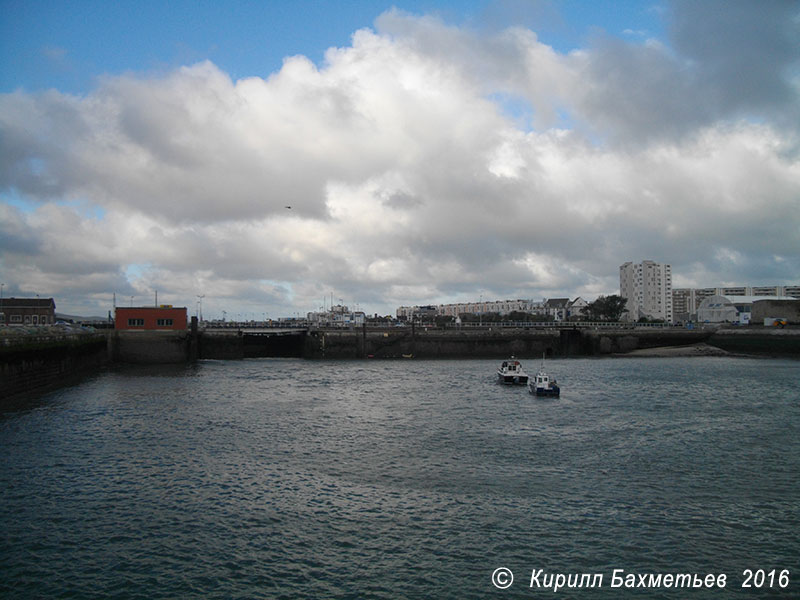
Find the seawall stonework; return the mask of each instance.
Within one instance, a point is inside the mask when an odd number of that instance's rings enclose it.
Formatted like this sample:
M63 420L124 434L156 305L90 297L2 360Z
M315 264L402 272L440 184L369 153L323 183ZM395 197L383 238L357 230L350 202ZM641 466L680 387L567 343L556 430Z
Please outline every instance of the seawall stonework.
M689 330L676 328L611 330L538 328L488 328L481 330L462 330L406 327L402 328L298 331L273 334L235 331L220 333L183 331L171 332L113 331L88 335L38 338L0 345L0 399L41 389L69 380L82 373L91 373L111 363L131 363L156 364L189 362L196 359L240 359L250 357L292 357L316 359L408 358L504 358L513 355L523 358L614 355L648 348L686 346L703 342L733 353L773 356L800 357L800 328L779 329L754 327L713 330Z
M108 341L104 333L95 335L63 336L31 339L22 341L14 340L14 344L0 344L0 400L5 400L13 397L54 387L73 381L83 375L94 373L109 363Z

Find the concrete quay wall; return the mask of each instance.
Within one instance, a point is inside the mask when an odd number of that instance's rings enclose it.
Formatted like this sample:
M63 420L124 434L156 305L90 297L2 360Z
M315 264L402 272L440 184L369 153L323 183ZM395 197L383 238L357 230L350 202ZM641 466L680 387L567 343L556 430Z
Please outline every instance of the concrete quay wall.
M198 344L198 357L202 359L206 358L223 360L236 359L241 359L245 357L243 336L239 332L233 331L234 332L214 333L202 332L199 337Z
M73 380L79 375L93 372L110 363L182 363L200 358L233 359L262 356L289 356L307 358L449 358L470 357L503 358L513 355L523 358L537 358L541 356L597 356L628 353L637 350L662 347L686 346L703 342L733 353L754 355L800 357L800 328L777 329L752 327L711 330L689 330L676 328L608 330L540 328L461 330L411 327L378 329L324 330L262 336L236 332L214 333L183 331L158 332L118 331L70 336L34 337L0 344L0 400Z
M413 356L418 358L505 357L512 355L523 357L556 356L591 356L623 353L646 348L687 345L708 341L712 332L703 330L669 329L648 329L604 330L541 328L518 329L504 328L477 330L458 330L429 328L403 328L398 330L375 331L371 330L321 330L309 332L306 340L304 356L311 358L395 358Z
M733 353L782 356L800 356L800 328L782 329L754 327L725 329L645 328L622 329L522 328L441 329L435 327L363 328L349 329L314 329L306 331L261 334L244 331L192 333L188 331L172 332L111 332L109 342L113 362L165 363L190 361L196 358L235 359L254 357L341 358L398 358L410 356L418 358L443 358L476 357L500 358L512 355L523 357L558 356L602 356L660 347L686 346L703 342Z
M780 357L800 357L800 328L795 327L783 329L772 327L765 327L751 326L749 327L723 328L715 331L708 340L709 344L732 353Z
M663 329L637 329L613 331L603 330L581 330L584 354L593 355L623 354L635 350L673 346L684 346L703 342L711 343L712 331L708 330L691 330L680 328L665 328Z
M179 331L138 331L128 330L118 331L109 332L109 345L111 358L115 363L158 364L181 363L196 359L196 339L187 330Z
M105 334L80 334L82 335L36 336L20 340L2 340L7 343L0 344L0 400L6 400L29 393L56 387L76 380L84 375L93 373L109 363L108 341Z
M539 356L543 353L550 355L559 353L561 348L560 333L556 330L543 331L533 330L499 329L480 331L466 331L417 328L396 328L383 330L318 330L307 333L303 356L310 358L397 358L412 356L418 358L495 357L522 356Z

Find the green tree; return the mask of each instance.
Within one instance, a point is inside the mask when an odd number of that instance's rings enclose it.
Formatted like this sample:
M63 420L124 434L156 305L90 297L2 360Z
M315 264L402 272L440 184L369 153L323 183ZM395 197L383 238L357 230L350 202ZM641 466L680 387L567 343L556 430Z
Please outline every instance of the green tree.
M627 312L626 305L626 299L618 295L612 295L608 296L600 296L586 307L585 312L590 320L596 320L619 321L623 313Z

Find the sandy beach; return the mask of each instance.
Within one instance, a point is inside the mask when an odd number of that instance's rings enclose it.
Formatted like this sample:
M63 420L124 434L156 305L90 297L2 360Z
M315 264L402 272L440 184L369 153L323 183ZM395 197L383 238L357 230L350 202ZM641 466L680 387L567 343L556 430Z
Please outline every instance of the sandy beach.
M613 354L614 356L623 357L676 357L699 356L726 356L731 354L722 349L703 343L699 343L685 346L674 346L639 349L626 353Z

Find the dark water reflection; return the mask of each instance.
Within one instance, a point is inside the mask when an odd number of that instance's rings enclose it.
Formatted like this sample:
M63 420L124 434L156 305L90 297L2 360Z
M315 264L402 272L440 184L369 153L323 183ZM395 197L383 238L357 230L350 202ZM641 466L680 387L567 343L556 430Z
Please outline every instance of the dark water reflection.
M527 588L533 568L550 573L605 573L603 589L561 591L563 597L721 598L719 590L610 590L611 572L727 573L729 584L722 594L737 597L797 597L798 583L784 589L740 590L743 569L800 569L800 362L717 358L674 359L554 360L547 363L564 387L561 400L536 400L523 389L496 385L493 361L391 361L315 362L290 359L202 362L192 367L122 368L47 396L24 409L7 411L0 421L0 517L3 538L0 553L0 594L6 597L123 598L513 598L553 593ZM497 591L490 582L493 570L503 565L517 575L512 588Z

